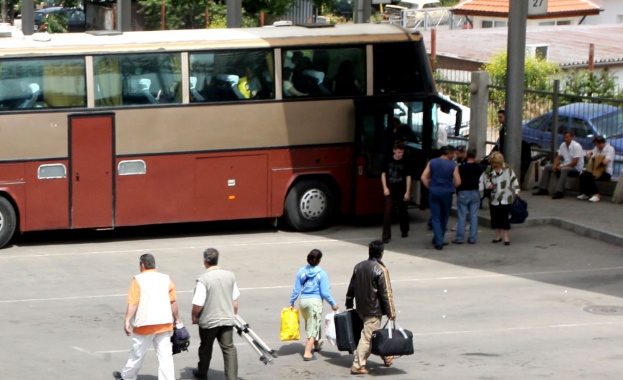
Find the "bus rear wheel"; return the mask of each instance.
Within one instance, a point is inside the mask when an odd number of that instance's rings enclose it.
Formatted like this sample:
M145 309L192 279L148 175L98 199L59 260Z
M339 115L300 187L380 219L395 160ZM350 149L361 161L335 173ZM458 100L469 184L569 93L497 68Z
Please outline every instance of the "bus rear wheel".
M16 216L15 211L13 207L9 201L5 197L0 197L0 248L4 247L8 243L12 237L15 231L16 227Z
M294 229L300 231L308 231L321 229L329 224L335 208L335 197L330 187L325 183L317 180L305 179L295 184L286 197L284 215L286 223Z

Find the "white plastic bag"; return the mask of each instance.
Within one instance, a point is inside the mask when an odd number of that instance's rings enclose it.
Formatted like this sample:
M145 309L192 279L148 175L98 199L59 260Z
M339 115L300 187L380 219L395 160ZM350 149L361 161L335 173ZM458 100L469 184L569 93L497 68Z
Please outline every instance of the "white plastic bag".
M334 346L335 346L337 342L336 335L336 331L335 327L334 318L335 313L331 312L325 316L325 336L328 341Z

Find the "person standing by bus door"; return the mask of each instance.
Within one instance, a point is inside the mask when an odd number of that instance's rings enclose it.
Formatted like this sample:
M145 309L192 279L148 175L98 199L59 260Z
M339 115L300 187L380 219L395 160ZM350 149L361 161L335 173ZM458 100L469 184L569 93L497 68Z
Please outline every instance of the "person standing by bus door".
M136 380L146 353L150 346L154 346L159 363L158 380L175 380L171 340L173 328L173 323L180 323L178 308L176 300L175 285L168 275L157 272L155 257L148 253L141 256L139 263L141 273L135 276L131 284L128 296L127 309L124 321L124 328L126 335L132 336L132 347L129 359L121 372L116 371L112 373L116 380Z
M421 177L421 181L430 191L430 199L431 221L432 227L434 234L433 242L435 249L442 250L444 245L447 245L444 239L452 203L452 197L456 189L461 183L461 179L459 173L457 164L453 161L454 151L449 146L445 146L440 149L440 157L430 160Z
M388 243L391 238L391 217L394 206L398 207L399 220L402 238L408 237L409 227L409 218L407 210L407 205L411 195L411 169L406 159L404 159L405 147L405 143L401 140L394 141L393 155L386 159L382 173L381 178L385 200L385 205L382 238L384 244Z

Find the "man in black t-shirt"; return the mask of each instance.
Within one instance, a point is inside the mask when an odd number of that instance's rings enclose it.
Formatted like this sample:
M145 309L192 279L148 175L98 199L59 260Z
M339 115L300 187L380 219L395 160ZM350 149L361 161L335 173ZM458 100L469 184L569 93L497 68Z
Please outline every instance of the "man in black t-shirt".
M401 140L394 141L393 155L387 157L383 170L381 178L385 197L385 209L383 227L382 239L384 243L388 243L391 238L391 217L394 204L398 209L400 226L403 239L408 236L409 226L409 220L407 210L407 204L411 195L411 169L408 162L404 157L405 149L405 143Z

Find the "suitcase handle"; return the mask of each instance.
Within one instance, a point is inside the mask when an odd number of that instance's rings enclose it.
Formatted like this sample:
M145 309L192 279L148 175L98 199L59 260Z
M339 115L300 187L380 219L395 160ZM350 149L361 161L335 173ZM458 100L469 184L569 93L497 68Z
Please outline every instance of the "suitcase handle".
M393 330L395 329L401 333L405 339L409 339L403 328L398 325L394 320L388 320L384 326L382 327L387 329L388 331L388 339L392 339Z

